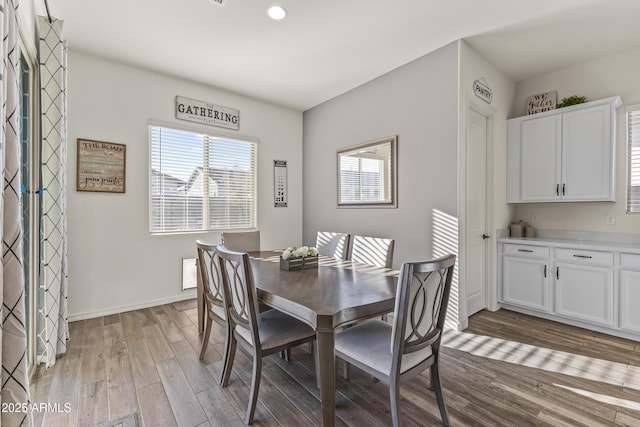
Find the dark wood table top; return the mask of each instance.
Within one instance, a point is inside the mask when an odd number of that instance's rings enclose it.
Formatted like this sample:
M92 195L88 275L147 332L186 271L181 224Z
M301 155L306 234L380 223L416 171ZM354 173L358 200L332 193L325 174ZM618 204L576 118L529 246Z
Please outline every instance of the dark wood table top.
M287 312L317 329L331 330L343 324L393 311L395 298L398 272L393 270L353 263L328 257L319 257L319 267L292 271L281 270L279 264L279 251L261 251L250 253L256 286L261 295L262 300L267 304Z

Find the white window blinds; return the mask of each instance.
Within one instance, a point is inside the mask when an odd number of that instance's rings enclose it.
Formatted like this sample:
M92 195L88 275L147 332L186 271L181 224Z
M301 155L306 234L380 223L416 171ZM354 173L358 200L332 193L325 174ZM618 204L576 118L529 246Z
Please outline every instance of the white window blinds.
M634 107L630 107L627 111L628 141L628 166L627 201L627 213L640 213L640 105Z
M240 229L256 228L257 224L257 198L256 194L257 182L257 144L253 142L224 138L206 134L150 125L149 129L150 145L150 233L175 233L195 231Z

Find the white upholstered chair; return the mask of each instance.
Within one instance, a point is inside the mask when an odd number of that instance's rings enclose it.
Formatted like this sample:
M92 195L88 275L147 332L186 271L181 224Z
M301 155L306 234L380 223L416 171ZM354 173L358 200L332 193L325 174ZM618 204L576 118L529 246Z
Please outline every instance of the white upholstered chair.
M365 264L380 267L391 268L393 262L394 240L384 238L366 237L357 235L354 236L351 254L351 261L357 263Z
M225 246L228 249L240 252L249 252L258 251L261 249L260 242L260 230L244 232L221 232L221 244Z
M249 402L245 418L245 424L251 424L253 420L260 382L263 357L282 351L301 344L314 341L316 337L315 332L312 328L304 323L277 310L270 310L259 314L257 295L249 257L247 253L242 253L229 250L223 246L217 246L217 253L219 257L227 303L226 304L231 333L226 364L222 381L222 387L227 386L234 361L236 348L238 345L253 358L253 372Z
M206 323L199 360L203 360L209 340L213 321L220 323L225 329L225 349L224 356L228 355L229 337L230 334L223 294L224 290L218 257L216 251L216 245L210 244L198 239L196 243L197 249L197 256L199 272L199 280L201 280L202 289L204 294ZM219 382L222 382L222 376L227 360L223 358L223 365L220 376Z
M378 319L360 323L339 333L335 339L335 353L337 357L363 370L389 385L390 391L390 402L393 426L400 426L400 383L418 374L429 367L431 386L434 391L443 423L449 425L448 417L443 394L438 367L441 338L447 309L455 259L454 254L441 258L424 262L403 263L400 272L395 305L393 326Z
M347 233L317 231L316 247L320 255L329 256L342 260L347 259L350 235Z

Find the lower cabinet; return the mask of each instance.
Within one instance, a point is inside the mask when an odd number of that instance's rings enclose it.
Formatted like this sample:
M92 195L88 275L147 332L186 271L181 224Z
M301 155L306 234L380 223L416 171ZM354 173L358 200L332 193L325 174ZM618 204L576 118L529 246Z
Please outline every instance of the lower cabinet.
M510 285L503 287L503 301L546 312L549 311L548 282L548 267L547 262L543 260L531 259L509 256L504 256L503 261L503 278L504 282Z
M555 269L555 312L560 315L605 326L613 326L613 303L614 299L613 290L613 271L611 267L598 267L557 262Z
M631 332L640 333L640 309L637 308L640 301L640 255L636 254L629 254L621 253L620 260L621 267L619 275L620 311L620 328Z
M626 253L622 250L616 251L614 245L606 245L608 250L599 250L603 245L593 245L593 251L585 245L576 245L572 248L568 243L535 241L530 244L505 238L500 246L501 274L501 302L505 307L544 317L625 337L640 340L640 253Z

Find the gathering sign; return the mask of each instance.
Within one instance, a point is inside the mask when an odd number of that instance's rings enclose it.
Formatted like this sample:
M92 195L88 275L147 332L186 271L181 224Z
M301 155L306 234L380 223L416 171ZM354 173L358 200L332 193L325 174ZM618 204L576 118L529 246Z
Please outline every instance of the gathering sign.
M239 110L217 105L180 96L176 96L176 118L178 119L210 125L221 127L234 130L239 130Z

